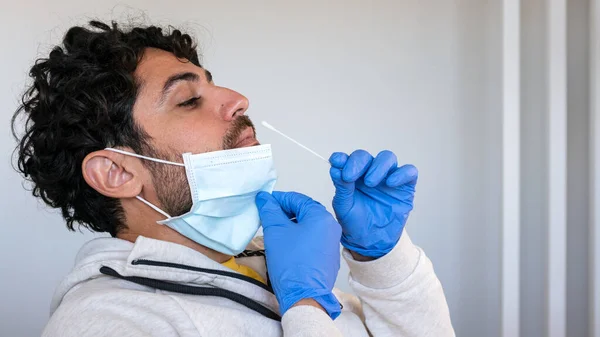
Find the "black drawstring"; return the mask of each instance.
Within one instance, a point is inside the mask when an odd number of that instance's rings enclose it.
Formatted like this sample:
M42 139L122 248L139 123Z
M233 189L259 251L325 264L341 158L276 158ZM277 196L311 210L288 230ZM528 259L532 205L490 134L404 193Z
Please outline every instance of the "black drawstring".
M197 267L175 263L166 262L149 260L143 259L136 259L131 262L132 265L143 265L164 267L187 270L218 275L234 278L253 284L273 293L272 287L268 284L266 285L259 281L245 275L231 271L227 271L204 268Z
M105 266L101 266L100 271L102 274L111 276L126 280L137 284L161 290L172 292L194 295L207 296L213 296L226 298L243 305L252 310L253 310L266 317L277 321L281 321L281 317L273 311L249 298L237 293L227 290L219 288L191 286L167 282L165 281L148 278L132 276L123 276L121 275L113 269Z

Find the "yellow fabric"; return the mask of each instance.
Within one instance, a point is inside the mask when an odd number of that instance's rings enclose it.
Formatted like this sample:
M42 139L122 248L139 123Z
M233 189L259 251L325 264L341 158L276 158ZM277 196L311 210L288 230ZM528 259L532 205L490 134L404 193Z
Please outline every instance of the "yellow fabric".
M222 263L222 265L233 270L238 272L246 276L250 277L263 283L266 284L265 280L255 271L249 267L244 265L237 264L234 257L233 257L227 261Z

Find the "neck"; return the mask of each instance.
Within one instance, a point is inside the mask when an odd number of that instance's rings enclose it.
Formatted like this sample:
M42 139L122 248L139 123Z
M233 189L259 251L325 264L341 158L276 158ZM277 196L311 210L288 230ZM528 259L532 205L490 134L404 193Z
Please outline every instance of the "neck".
M223 263L231 258L231 256L216 251L201 245L189 239L166 225L157 224L156 221L161 220L155 211L144 205L133 212L127 212L128 206L124 202L124 207L126 210L127 228L123 229L116 234L118 238L132 242L135 242L139 236L170 242L182 245L192 249L219 263ZM134 199L134 202L140 202Z
M135 242L139 236L170 242L182 245L192 249L219 263L223 263L232 258L231 256L215 251L199 244L185 237L166 226L159 225L157 226L165 227L164 232L159 235L155 235L147 233L136 233L126 229L116 235L118 238L132 242Z

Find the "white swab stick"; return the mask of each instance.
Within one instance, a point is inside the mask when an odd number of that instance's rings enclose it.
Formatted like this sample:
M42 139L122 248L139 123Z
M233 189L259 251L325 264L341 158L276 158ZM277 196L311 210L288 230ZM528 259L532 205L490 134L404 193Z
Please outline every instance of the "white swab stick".
M329 161L322 156L320 155L316 152L307 147L290 137L275 128L267 122L262 120L261 124L265 127L277 133L286 138L300 147L314 155L329 164Z

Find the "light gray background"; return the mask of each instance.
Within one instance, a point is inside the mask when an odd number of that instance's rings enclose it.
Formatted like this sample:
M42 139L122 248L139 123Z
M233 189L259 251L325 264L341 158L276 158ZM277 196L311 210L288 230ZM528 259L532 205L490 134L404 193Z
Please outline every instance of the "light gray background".
M457 336L500 336L501 113L502 1L461 0L428 2L415 0L390 1L203 1L180 0L162 1L3 1L0 13L0 75L0 98L3 108L0 132L0 213L4 221L0 229L0 336L38 336L48 318L49 302L55 287L70 269L80 245L94 236L88 232L68 232L60 216L31 197L10 165L10 156L15 144L9 132L9 122L25 83L28 67L60 40L67 27L85 22L89 18L128 20L146 16L152 24L172 24L189 30L197 36L204 54L204 64L214 75L217 83L239 91L251 99L250 115L256 121L265 120L324 155L363 148L375 153L386 148L395 152L402 163L409 162L419 166L420 176L415 210L407 227L414 241L426 250L446 291ZM522 333L527 337L543 336L544 322L546 153L546 90L545 63L546 1L530 0L522 6L523 134ZM587 40L587 0L569 1L569 173L569 223L568 336L587 335L587 141ZM301 191L328 205L332 195L327 166L291 143L258 126L260 141L273 144L280 177L278 189ZM338 286L348 291L345 265L338 280Z

